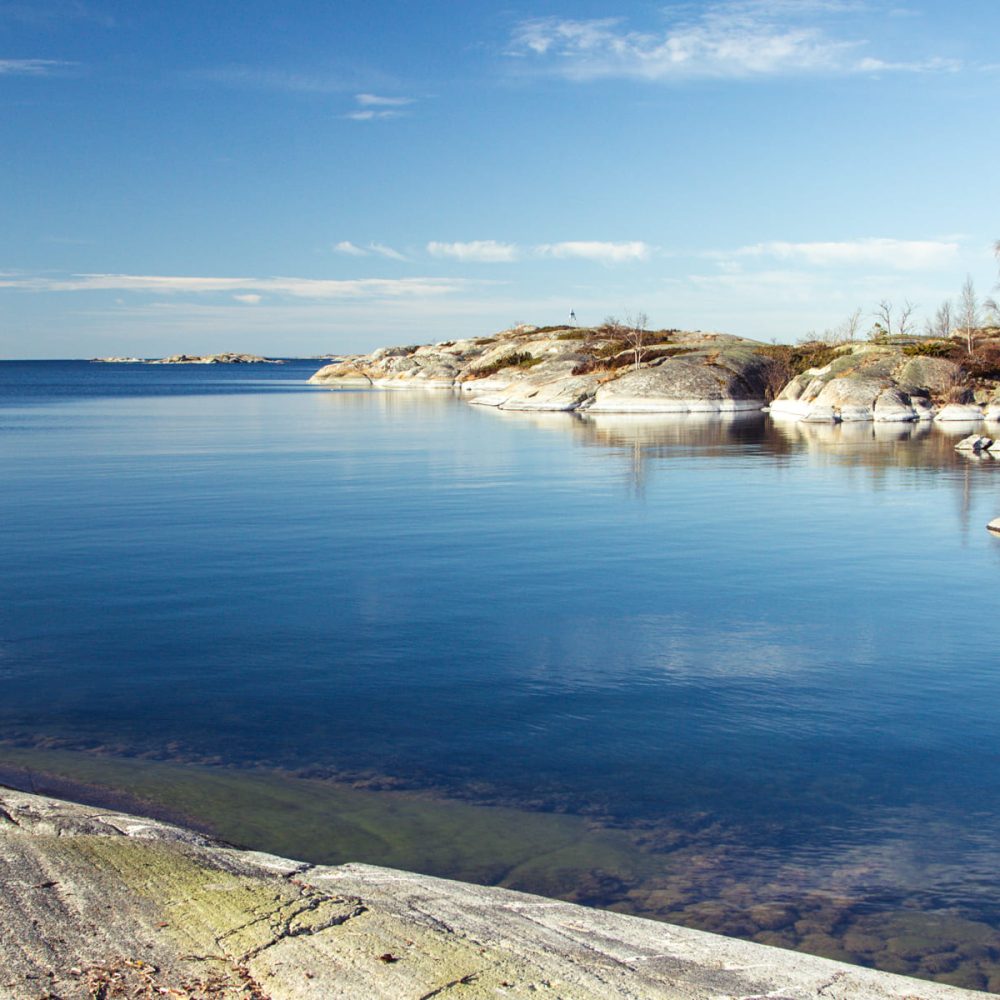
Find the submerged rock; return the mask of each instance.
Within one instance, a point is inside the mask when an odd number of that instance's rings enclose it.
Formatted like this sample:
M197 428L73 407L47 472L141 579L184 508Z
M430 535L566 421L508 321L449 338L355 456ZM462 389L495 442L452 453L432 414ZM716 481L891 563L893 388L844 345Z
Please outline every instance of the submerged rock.
M988 451L994 444L993 439L977 435L971 435L958 442L955 446L956 450L967 451L971 451L977 453L984 451Z
M379 1000L452 994L475 998L536 995L591 1000L691 1000L702 997L794 997L798 1000L973 1000L966 991L704 932L516 892L364 865L320 866L226 846L166 823L0 789L0 866L5 882L0 898L0 994L12 997L180 996L269 997L273 1000L324 1000L331 997L362 997ZM784 927L796 914L786 907L751 910L762 924Z

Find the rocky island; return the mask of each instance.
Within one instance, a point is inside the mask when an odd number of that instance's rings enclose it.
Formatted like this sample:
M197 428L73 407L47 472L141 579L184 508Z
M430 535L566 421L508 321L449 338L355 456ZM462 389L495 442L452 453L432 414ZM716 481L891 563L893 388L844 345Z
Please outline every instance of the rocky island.
M507 410L539 410L602 413L727 413L768 410L774 417L811 422L871 421L890 422L1000 420L1000 368L994 371L979 358L962 359L960 345L946 340L894 342L851 341L837 344L813 342L795 347L762 343L726 334L670 330L637 332L613 323L594 328L517 326L493 336L379 349L369 354L345 357L318 370L309 382L326 387L372 387L380 389L443 388L460 391L470 403ZM984 340L980 350L990 351L992 343Z
M238 850L187 829L111 810L83 806L0 787L0 867L5 891L0 895L0 997L19 1000L168 997L202 1000L327 1000L334 997L380 1000L543 996L576 1000L676 1000L781 998L785 1000L959 1000L983 994L668 924L519 893L364 865L318 866L261 853Z
M165 358L155 359L116 356L95 358L90 359L96 363L133 363L158 364L284 364L282 359L273 359L253 354L226 352L221 354L199 355L176 354Z

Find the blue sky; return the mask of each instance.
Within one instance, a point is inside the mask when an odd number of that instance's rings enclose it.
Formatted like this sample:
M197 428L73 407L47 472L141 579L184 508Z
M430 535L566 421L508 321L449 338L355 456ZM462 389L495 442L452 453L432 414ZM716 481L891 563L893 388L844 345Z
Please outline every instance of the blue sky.
M343 352L492 332L515 323L599 322L608 315L645 311L652 323L789 341L834 328L859 306L866 329L879 299L915 302L919 314L931 313L971 275L982 295L991 293L998 274L991 247L1000 234L998 98L1000 94L1000 5L994 0L732 0L668 3L525 0L510 7L474 2L367 2L171 0L0 0L0 358L248 350L278 355Z

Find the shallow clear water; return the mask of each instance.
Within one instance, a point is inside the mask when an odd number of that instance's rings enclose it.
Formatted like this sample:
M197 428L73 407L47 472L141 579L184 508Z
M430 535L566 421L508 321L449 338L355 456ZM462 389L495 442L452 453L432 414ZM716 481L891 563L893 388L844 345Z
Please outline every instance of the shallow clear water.
M294 770L304 774L378 777L475 801L588 814L605 824L649 832L653 852L671 853L678 830L704 861L681 903L645 906L632 887L608 887L606 902L675 919L736 883L851 897L851 906L916 906L1000 927L998 825L1000 814L1000 667L994 632L1000 541L983 529L1000 511L1000 465L954 452L955 435L928 428L776 425L760 414L729 421L511 414L473 406L447 392L328 391L302 384L318 363L224 367L0 363L0 739Z

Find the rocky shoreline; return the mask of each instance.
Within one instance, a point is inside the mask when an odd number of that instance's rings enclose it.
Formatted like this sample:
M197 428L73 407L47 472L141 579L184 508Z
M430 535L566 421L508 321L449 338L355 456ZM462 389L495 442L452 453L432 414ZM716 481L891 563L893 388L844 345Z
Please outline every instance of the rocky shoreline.
M429 388L458 390L473 404L508 410L607 413L731 413L767 410L777 418L816 423L863 421L889 423L1000 420L1000 383L987 378L970 385L969 373L959 361L924 353L928 345L861 342L814 346L812 354L723 334L668 330L642 334L641 344L617 327L584 328L519 326L493 336L412 346L381 348L369 354L347 356L318 370L309 381L325 387L396 389Z
M540 995L571 998L755 998L877 1000L958 1000L983 994L661 923L515 892L364 865L318 866L232 847L167 823L0 788L0 863L5 891L0 897L0 996L20 999L153 996L274 999L356 997L425 999L453 992L469 998Z

